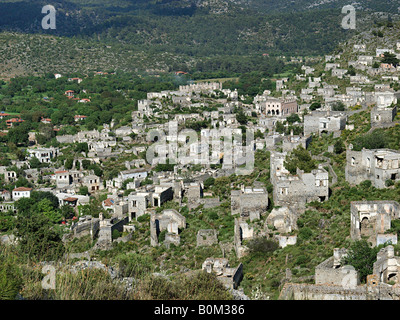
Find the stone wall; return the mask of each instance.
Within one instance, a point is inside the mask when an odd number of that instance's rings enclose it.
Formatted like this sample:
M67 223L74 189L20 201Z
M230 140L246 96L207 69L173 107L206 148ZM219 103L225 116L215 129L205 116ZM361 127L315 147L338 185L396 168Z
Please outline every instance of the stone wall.
M88 235L93 235L93 237L96 235L100 228L100 219L96 218L90 218L90 220L87 220L83 222L79 222L74 224L71 228L74 237L79 238Z
M376 107L371 110L371 127L377 127L383 124L387 124L392 123L396 115L397 111L397 107L391 108L380 108Z
M377 238L378 234L384 235L387 230L391 228L391 219L400 219L400 205L394 201L354 201L350 203L351 221L351 225L350 234L352 239L356 240L360 240L362 236L367 237L369 242L376 246L377 243Z
M319 264L315 269L315 284L318 285L324 284L325 285L335 285L339 286L348 285L348 286L353 285L354 287L359 284L359 279L357 271L351 266L347 266L336 268L335 269L333 264L334 260L334 257L332 257Z
M212 229L202 229L204 230L199 230L197 234L197 246L211 246L218 243L218 236L217 238L218 233L216 230Z
M280 300L400 300L400 288L396 288L387 285L381 284L374 286L365 285L352 289L346 289L341 286L317 285L288 283L284 285L279 297Z

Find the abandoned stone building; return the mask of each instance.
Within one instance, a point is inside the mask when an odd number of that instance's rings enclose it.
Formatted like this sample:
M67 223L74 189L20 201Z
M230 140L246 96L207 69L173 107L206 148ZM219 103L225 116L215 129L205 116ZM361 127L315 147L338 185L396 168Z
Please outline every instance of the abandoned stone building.
M100 213L99 218L99 226L98 239L94 247L96 249L100 249L105 250L110 249L113 241L113 231L116 230L123 233L124 227L129 221L128 217L113 217L109 219L104 219L103 213Z
M102 189L103 189L103 185L101 182L100 177L99 177L95 175L89 175L82 178L82 185L87 187L90 193L98 191Z
M371 111L371 126L373 127L377 127L392 124L395 117L397 113L397 108L396 106L394 107L374 107Z
M383 248L378 252L376 261L373 265L373 274L377 276L378 280L383 283L393 284L397 285L399 284L400 256L395 256L394 247L391 245L388 246Z
M389 245L378 252L376 261L373 265L373 273L367 276L366 284L360 284L359 275L353 266L347 265L343 265L342 259L347 255L347 249L334 249L334 255L321 263L315 269L315 284L306 284L286 283L282 289L279 298L281 300L384 300L400 300L400 289L398 285L398 277L400 257L395 256L393 246Z
M133 192L128 195L128 204L129 216L130 220L135 219L145 214L146 213L146 209L150 206L151 202L151 196L149 192Z
M51 147L53 148L28 148L27 151L28 154L27 159L30 160L34 158L36 158L42 163L50 163L52 159L56 157L59 153L59 148L55 148Z
M350 212L351 210L351 227L350 234L352 239L357 240L364 238L375 246L389 242L393 244L397 244L397 234L390 234L386 233L391 227L391 221L400 218L400 207L398 203L394 201L355 201L357 202L351 202Z
M203 208L207 209L216 207L220 205L220 201L218 197L212 198L214 197L209 197L205 198L204 196L202 183L198 182L195 182L185 185L184 189L184 193L187 197L188 201L188 208L191 210L196 208L201 205L203 205Z
M11 211L15 213L17 213L17 210L15 208L14 202L0 202L0 212L7 212Z
M314 201L326 201L329 197L329 174L320 164L317 170L316 168L309 173L306 173L298 168L296 175L292 175L284 166L284 164L286 153L271 152L271 182L273 185L273 200L275 206L283 206L299 208L303 208L306 203Z
M396 104L400 96L400 92L395 92L392 90L388 90L382 91L380 90L375 92L375 99L376 107L381 108L385 108L389 107L393 104Z
M179 86L179 91L183 93L185 92L188 93L196 92L197 93L209 91L221 90L223 85L219 82L204 82L202 83L195 83L187 85L183 85Z
M186 218L177 211L173 209L168 209L159 214L151 214L150 221L150 241L152 246L156 246L160 245L159 241L160 241L159 237L161 232L165 231L165 237L163 240L163 244L169 247L170 244L179 245L180 243L180 234L181 230L186 228Z
M214 229L202 229L198 231L197 236L197 245L198 247L203 246L211 246L215 244L218 244L218 231Z
M91 216L81 216L78 221L73 223L70 229L71 231L71 236L74 238L78 238L89 235L93 238L97 235L100 228L100 219L98 218L94 218Z
M247 254L248 248L248 247L243 244L243 241L253 239L254 235L254 228L249 226L242 218L235 218L234 235L234 242L235 250L236 254L239 259Z
M231 215L240 214L240 217L248 218L252 221L256 219L260 219L261 214L267 211L268 205L269 204L268 193L264 187L246 187L242 185L241 190L231 190Z
M324 133L333 133L336 138L341 135L341 131L345 129L347 120L347 116L343 114L337 113L331 116L330 112L314 112L304 116L304 136L308 136L314 133L320 135Z
M243 266L240 262L236 268L231 268L229 265L228 259L224 258L207 258L202 265L202 269L208 273L212 273L212 272L216 274L218 280L222 282L226 288L231 289L237 289L240 283L243 278Z
M293 135L293 131L292 131L290 136L284 137L282 141L282 151L285 152L290 152L295 149L299 146L301 145L304 149L307 149L312 140L312 136L301 136Z
M386 188L386 180L391 180L394 182L400 181L400 165L399 167L400 154L398 151L387 149L364 149L361 151L353 151L351 145L349 150L347 150L346 157L345 179L351 184L358 184L365 180L370 180L376 188Z
M12 183L16 181L17 179L17 173L15 171L4 169L5 170L0 170L0 174L4 174L4 181L7 183Z
M150 207L161 207L164 202L174 199L174 191L173 187L176 189L174 186L170 186L170 184L161 184L156 186L150 185L146 188L141 188L140 190L130 193L127 198L128 204L129 220L136 219L141 216L145 214L147 209Z
M278 208L274 208L268 216L265 222L265 229L268 231L276 230L280 233L285 234L291 233L292 231L297 230L297 222L298 216L293 208L287 207L280 207Z
M126 217L129 211L129 207L128 202L119 197L108 197L106 200L102 201L102 205L103 209L107 211L113 215L113 216L120 217Z
M359 277L358 273L353 266L347 265L343 265L342 261L347 254L347 250L343 248L341 249L335 248L333 256L327 259L315 267L315 285L323 285L342 286L349 289L352 288L356 288L360 283Z
M296 99L289 97L284 99L278 98L269 97L264 101L256 103L256 109L262 114L269 116L287 116L294 113L298 113L298 105Z

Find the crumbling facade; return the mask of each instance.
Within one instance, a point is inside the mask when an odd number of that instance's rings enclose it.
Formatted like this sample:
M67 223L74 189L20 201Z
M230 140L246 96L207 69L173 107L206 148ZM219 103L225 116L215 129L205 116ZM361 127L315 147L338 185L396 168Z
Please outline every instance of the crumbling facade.
M323 133L333 133L335 137L340 136L342 130L344 130L346 126L347 116L340 114L333 115L316 113L315 114L305 115L304 118L304 135L308 136L314 133L320 135Z
M269 201L268 197L268 193L265 188L261 187L246 187L242 186L241 190L231 190L231 215L240 214L240 216L245 218L249 217L251 221L256 219L260 219L260 215L266 211L268 207Z
M197 234L197 245L198 247L203 246L211 246L215 244L218 244L218 233L216 230L212 229L201 229L203 230L199 230Z
M373 265L373 274L376 275L380 282L385 283L397 285L399 284L400 259L400 257L395 255L393 245L388 246L383 248L378 252L377 257L377 261Z
M163 210L162 214L152 214L150 218L150 241L152 246L159 246L159 236L162 231L166 231L165 235L164 244L168 247L171 243L175 245L180 245L180 230L186 228L186 218L177 211L173 209Z
M397 113L397 108L396 106L394 107L374 107L371 111L371 127L377 127L392 124Z
M345 179L351 184L358 184L365 180L370 180L376 188L386 188L386 180L391 180L394 182L400 181L400 168L399 164L400 160L400 152L388 149L371 149L373 150L364 149L361 151L354 151L350 149L346 154L346 158Z
M244 221L240 218L239 219L235 218L234 235L234 240L235 250L236 254L239 259L247 254L248 248L247 246L243 245L243 240L248 240L253 239L254 235L254 229L251 227Z
M342 248L342 249L335 248L333 256L324 261L315 268L315 284L320 285L333 285L342 286L350 288L354 288L361 283L360 282L358 273L353 266L345 265L342 264L343 259L347 254L347 250Z
M240 263L236 268L232 268L229 266L228 259L224 258L207 258L202 265L202 269L208 273L215 273L218 279L224 284L226 288L231 289L237 289L243 277L243 265Z
M273 185L273 199L275 206L282 206L298 208L304 208L306 203L314 201L326 201L329 197L329 173L321 166L308 173L306 173L298 168L296 175L292 175L284 166L286 154L283 153L271 152L271 182Z
M398 203L394 201L358 201L354 202L351 202L351 227L350 234L352 239L359 240L365 237L368 241L374 245L384 244L390 241L393 244L397 244L397 234L387 234L386 231L391 229L391 220L400 218L400 207Z
M398 285L398 276L400 261L400 257L395 256L393 246L389 245L378 252L376 261L373 265L373 273L367 276L367 280L366 284L360 284L358 273L353 266L343 265L342 262L347 253L346 249L334 249L334 255L321 263L315 269L315 284L306 284L286 283L282 289L279 298L281 300L384 300L400 300L400 289Z

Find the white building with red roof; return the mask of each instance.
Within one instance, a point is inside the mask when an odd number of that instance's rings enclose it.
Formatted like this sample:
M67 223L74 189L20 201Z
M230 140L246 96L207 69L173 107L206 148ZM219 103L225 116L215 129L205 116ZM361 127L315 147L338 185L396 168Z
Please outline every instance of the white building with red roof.
M31 193L32 189L33 188L21 187L17 187L19 188L15 188L12 192L12 198L16 201L22 198L30 198Z

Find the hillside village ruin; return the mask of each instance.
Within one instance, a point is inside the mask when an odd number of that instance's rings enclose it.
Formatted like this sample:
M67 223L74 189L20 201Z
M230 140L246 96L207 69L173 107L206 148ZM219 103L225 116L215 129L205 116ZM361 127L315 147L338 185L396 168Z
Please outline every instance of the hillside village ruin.
M171 201L187 207L190 215L200 208L211 209L220 207L225 201L206 191L205 182L208 178L228 177L248 163L247 155L258 150L270 151L270 182L273 187L271 192L261 183L236 186L227 195L230 213L234 217L233 238L226 250L221 242L218 228L212 229L198 228L194 230L196 248L215 246L222 248L220 256L208 257L201 266L195 266L209 273L214 272L227 288L238 290L247 268L241 263L231 268L225 255L227 250L233 251L239 260L248 254L248 241L262 236L278 242L279 248L297 245L298 221L305 213L308 203L328 201L337 178L330 164L322 162L309 173L299 169L292 175L284 166L286 156L301 145L305 150L316 137L333 134L334 139L355 128L348 118L371 107L370 120L372 128L385 128L397 125L397 104L400 93L390 87L390 81L398 81L399 67L389 69L383 64L376 68L371 65L383 54L380 49L370 55L354 46L353 51L359 57L343 66L339 56L326 56L324 75L317 75L312 67L304 65L296 79L307 84L298 95L289 88L288 79L277 79L276 84L277 96L268 91L256 96L252 104L245 104L236 90L224 89L220 82L194 83L180 86L176 91L148 92L147 99L139 100L137 111L132 111L132 124L115 128L113 124L104 124L102 130L81 131L73 135L61 135L56 137L61 147L46 148L36 144L34 132L29 136L32 144L27 150L26 160L13 160L13 167L21 169L25 177L34 184L41 178L48 186L30 188L23 186L11 191L1 190L0 212L16 211L15 202L30 195L34 191L52 192L58 199L60 206L70 205L79 218L63 222L68 233L63 240L68 241L88 235L97 240L95 249L110 250L114 243L130 241L137 230L136 222L148 216L149 246L171 248L178 247L187 239L181 234L196 227L187 223L185 215L174 209L165 209L163 205ZM298 284L288 281L281 290L280 299L379 299L400 299L399 279L400 257L396 256L393 247L398 242L397 234L388 233L394 220L400 219L400 204L394 201L366 201L361 199L350 204L350 236L352 240L367 238L372 245L391 244L380 250L367 284L361 285L356 270L351 266L342 265L341 260L347 249L337 248L330 257L315 268L314 284ZM356 151L349 145L346 151L345 180L351 185L357 185L368 179L378 189L388 188L387 181L400 182L400 151L384 149ZM256 114L257 122L249 122L247 128L254 132L261 131L261 137L253 138L247 146L237 140L230 141L231 159L220 136L243 133L235 113L235 108L242 108L247 116ZM84 168L84 162L101 165L105 159L122 157L127 154L135 155L135 159L124 163L126 169L111 179L102 179L92 170ZM62 154L62 146L76 143L87 143L88 152L75 160L72 168L54 167L55 159ZM179 130L187 122L209 120L211 129L200 129L198 140L189 146L185 154L176 156L178 147L187 143L187 136ZM185 109L207 107L208 102L201 102L204 96L214 98L221 106L219 110L176 114L165 117L163 109L178 104ZM303 123L294 123L303 127L303 134L286 134L275 131L277 123L283 123L287 117L296 114L303 115ZM101 204L103 211L98 217L80 214L80 208L90 203L91 195L108 194ZM349 79L351 86L344 89L324 81L325 72L338 79ZM17 181L19 173L9 167L1 166L0 173L7 182ZM152 171L155 166L175 157L177 161L172 171ZM50 166L36 170L30 168L30 162L33 158ZM154 145L154 157L149 159L142 158L150 145ZM323 104L318 110L310 110L311 104L317 97ZM166 134L162 140L148 134L152 129ZM190 165L201 165L200 169L185 176ZM348 66L353 66L357 72L355 76L348 75ZM334 103L343 103L345 110L335 110ZM386 50L400 56L399 43L396 48ZM375 82L369 78L381 75L381 82ZM81 188L87 188L88 194L80 194ZM115 229L121 236L113 237ZM75 121L85 121L80 115ZM10 127L18 125L10 120ZM197 160L189 164L185 160ZM72 97L74 92L65 92ZM216 143L210 147L211 140Z

